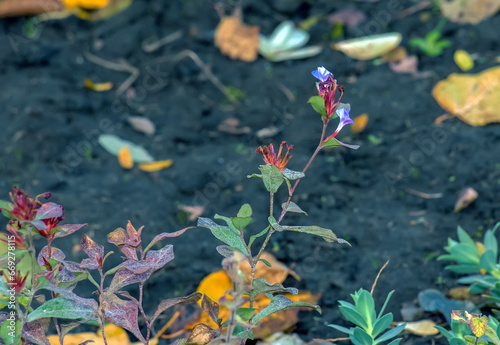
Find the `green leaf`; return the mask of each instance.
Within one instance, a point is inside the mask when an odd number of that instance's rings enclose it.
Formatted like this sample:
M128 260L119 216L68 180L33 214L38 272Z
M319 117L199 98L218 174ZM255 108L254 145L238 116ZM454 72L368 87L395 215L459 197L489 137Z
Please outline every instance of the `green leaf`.
M134 161L140 163L146 162L150 162L154 161L153 157L143 148L129 141L120 138L114 135L110 134L104 134L99 136L98 141L101 146L107 151L112 154L116 156L118 155L121 148L126 146L130 151L130 153Z
M361 344L364 345L372 345L373 343L373 338L364 330L358 327L356 327L353 332L353 333L350 337L351 339L354 338Z
M252 209L251 207L248 203L243 205L242 206L238 212L237 217L244 218L253 216L252 215Z
M466 341L463 340L463 339L456 337L454 337L449 340L449 345L467 345Z
M371 333L373 337L376 337L381 333L388 328L393 321L393 317L392 313L388 313L381 318L376 321L374 325L373 329Z
M267 227L257 234L250 237L248 247L250 248L253 243L255 240L256 239L262 236L266 235L269 230L270 226Z
M388 331L378 338L374 340L376 344L390 339L396 336L405 328L406 324L407 323L404 323Z
M271 267L273 266L267 261L268 260L262 259L260 257L259 261L262 261L266 266Z
M11 205L9 202L2 200L0 200L0 205L1 213L6 217L10 219L13 219L13 216L8 213L7 210L11 210Z
M250 293L250 298L253 299L262 293L266 294L267 293L289 293L294 295L298 295L298 289L294 288L285 288L282 284L278 283L272 284L272 285L265 280L265 278L255 278L253 282L253 287Z
M338 242L338 239L336 235L329 229L323 228L316 226L281 226L282 230L293 231L310 234L322 237L325 241L330 242Z
M485 250L490 250L493 254L493 255L496 259L498 256L498 242L492 230L488 230L485 235L484 240Z
M331 324L327 326L335 329L339 331L350 335L353 334L354 328L347 329L347 328L337 325L335 325Z
M56 298L49 300L28 315L28 322L43 318L50 317L68 319L87 319L97 312L93 307L62 297L56 297Z
M334 137L333 137L323 142L321 146L321 148L331 148L339 146L343 146L351 149L356 150L359 148L359 145L356 145L346 144L338 140Z
M312 96L308 101L311 105L314 110L320 114L321 114L322 118L326 118L327 114L327 112L324 98L320 96Z
M239 229L236 228L231 218L223 216L216 214L213 219L217 219L224 220L228 226L236 235L240 236L240 234Z
M279 168L271 164L267 164L259 167L262 174L263 181L266 188L269 192L276 193L279 188L284 181L284 177Z
M448 341L453 337L453 334L451 333L447 330L440 326L434 326L441 334L445 336Z
M401 343L402 338L397 338L399 339L396 339L390 342L388 345L399 345L400 341Z
M470 246L462 244L458 244L451 248L451 254L460 259L456 261L460 263L471 264L478 264L480 259L479 258L479 254L477 248L474 246Z
M21 320L16 320L17 318L14 312L11 311L7 320L3 322L0 328L0 336L4 341L5 344L21 344ZM13 321L9 320L13 317Z
M255 315L251 322L251 324L255 325L261 320L266 317L277 312L282 311L293 308L300 307L306 307L314 309L321 313L321 309L318 305L314 305L304 302L294 302L289 299L283 295L277 295L272 298L268 306L260 311L259 313Z
M360 327L364 329L368 329L368 325L366 321L358 311L345 306L340 306L339 309L343 316L345 317L351 322Z
M240 236L235 233L227 227L216 224L215 222L208 218L199 217L198 222L198 227L204 227L210 229L213 235L218 239L225 243L231 247L236 249L248 257L249 254Z
M238 229L243 229L250 224L253 220L251 217L236 217L231 219L234 226Z
M468 234L461 226L458 226L457 229L458 238L461 244L463 244L470 247L475 247L475 244L471 237Z
M282 173L285 178L289 180L296 180L305 177L305 174L302 172L298 171L294 171L287 168L285 168Z
M237 309L236 313L243 321L247 321L251 319L253 316L256 310L259 310L255 308L240 308L238 309Z
M301 209L298 205L291 201L290 201L286 211L288 212L301 213L306 215L307 217L307 213ZM282 209L285 209L286 203L283 203L282 205Z
M375 306L373 298L369 292L365 290L362 290L358 297L356 304L356 309L360 314L366 321L369 326L370 331L375 318L376 317Z
M395 291L396 290L392 290L387 296L385 301L377 317L379 319L381 318L389 301L391 297Z
M275 231L279 231L279 232L284 230L284 227L280 226L277 222L275 218L273 216L269 216L268 219L270 225Z
M495 270L496 268L496 258L491 250L487 249L480 258L480 267L486 270L486 272L491 272Z

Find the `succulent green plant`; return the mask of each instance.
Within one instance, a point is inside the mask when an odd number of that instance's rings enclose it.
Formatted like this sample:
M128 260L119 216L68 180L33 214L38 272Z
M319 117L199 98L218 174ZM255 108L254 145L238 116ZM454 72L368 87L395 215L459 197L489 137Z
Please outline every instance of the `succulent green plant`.
M388 328L393 321L393 315L390 313L383 315L385 309L394 291L394 290L389 293L377 317L375 306L375 302L370 292L361 289L351 295L355 305L345 301L339 301L340 305L339 309L344 316L357 327L346 328L338 325L327 325L349 335L351 342L356 345L375 345L387 341L396 336L404 329L406 323L400 325L380 335L383 332ZM402 340L399 338L391 341L388 345L397 345Z

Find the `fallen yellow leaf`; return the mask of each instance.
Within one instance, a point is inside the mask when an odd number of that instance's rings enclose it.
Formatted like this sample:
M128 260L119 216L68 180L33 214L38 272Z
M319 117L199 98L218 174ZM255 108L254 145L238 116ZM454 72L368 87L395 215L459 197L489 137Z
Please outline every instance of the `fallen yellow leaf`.
M457 50L454 54L454 60L458 67L463 71L467 71L473 68L474 66L474 62L471 57L466 51L462 50Z
M85 8L88 9L97 9L106 7L110 2L110 0L62 0L62 1L68 8L79 7Z
M448 0L446 1L440 1L440 5L443 16L454 22L476 24L478 23L487 17L491 16L497 12L500 8L500 0Z
M432 321L428 320L421 320L423 321L413 322L407 322L405 327L404 330L410 333L422 336L434 335L439 333L439 331L435 328L436 324ZM399 323L398 326L401 324L403 323Z
M354 123L351 126L351 132L357 134L362 132L366 128L369 118L367 114L365 113L363 114L362 114L353 119Z
M121 167L125 169L131 169L133 166L134 162L129 148L125 146L122 146L118 154L118 160Z
M72 334L69 334L64 337L64 345L78 345L84 342L89 340L93 341L92 345L104 345L103 338L100 329L96 333L88 332ZM108 345L129 345L130 341L127 334L125 330L117 326L112 324L107 324L104 328ZM51 345L58 345L60 344L58 335L51 335L47 337Z
M387 33L383 34L374 35L351 39L339 42L334 45L334 49L341 51L348 56L354 59L363 60L369 60L387 54L396 48L402 40L402 35L399 33Z
M276 332L285 330L297 323L297 317L298 309L294 308L273 314L263 319L257 326L252 329L256 338L264 338ZM225 271L221 270L209 275L203 279L198 288L197 291L208 296L213 301L218 302L220 298L227 294L226 292L232 290L232 281ZM276 260L271 254L264 252L261 257L271 263L273 267L269 267L260 261L256 268L256 277L265 277L268 282L272 284L277 283L282 283L286 278L289 273L293 272L283 264ZM285 294L286 297L295 302L300 301L316 304L320 297L320 294L313 294L307 291L303 291L296 295ZM186 329L190 331L196 324L202 323L214 328L218 327L206 313L201 313L200 318L186 325ZM264 295L260 295L255 299L253 307L261 310L268 306L270 299ZM220 305L219 314L219 318L226 320L230 317L229 309ZM250 280L249 264L242 262L241 268ZM241 307L249 308L249 302ZM201 300L197 303L201 306ZM277 272L283 272L278 275Z
M84 80L84 82L86 87L91 90L100 92L104 91L108 91L112 89L113 85L113 83L112 82L98 83L94 83L89 79L88 78Z
M495 122L500 122L500 67L494 67L477 74L451 74L448 78L437 83L431 93L440 106L455 116L459 117L463 121L473 126L481 126Z
M217 46L223 54L227 55L233 59L239 59L248 62L254 61L258 57L259 41L259 26L249 26L243 23L237 14L236 15L228 16L222 18L215 31L215 46Z
M173 160L171 159L167 159L169 160L158 161L143 163L139 164L139 169L144 170L142 171L152 172L161 170L165 169L169 167L173 164Z

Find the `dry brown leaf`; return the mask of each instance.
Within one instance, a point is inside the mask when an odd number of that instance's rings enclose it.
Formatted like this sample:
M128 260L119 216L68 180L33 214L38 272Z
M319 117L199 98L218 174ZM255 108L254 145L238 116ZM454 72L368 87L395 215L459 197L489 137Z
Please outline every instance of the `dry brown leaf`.
M256 338L263 338L278 331L290 328L297 322L297 314L300 309L295 308L273 314L262 320L259 325L252 329ZM203 279L198 288L197 291L206 295L211 299L216 302L232 289L232 282L224 270L220 270L209 275ZM264 252L262 258L270 262L273 267L269 267L260 261L256 268L256 277L265 277L269 283L282 283L288 274L293 272L284 265L275 259L271 254ZM296 295L285 294L286 297L293 301L304 301L315 305L320 298L320 294L313 294L307 291L303 291ZM202 323L213 328L217 328L216 324L206 313L202 313L198 319L186 325L186 329L190 330L196 325ZM265 308L269 303L270 299L263 295L259 295L254 302L254 308L261 310ZM220 306L219 313L219 317L226 321L230 315L229 311L225 306ZM250 277L249 264L244 265L242 261L241 269L247 274L248 280ZM248 302L241 307L250 307ZM201 306L201 300L197 303Z
M65 8L64 4L58 0L0 0L0 18L5 17L11 17L27 15L37 15L42 13L53 12L58 12L64 10Z
M428 320L420 320L422 321L412 322L406 322L406 326L405 326L404 330L410 333L415 334L421 336L425 336L438 334L440 332L435 328L436 324L432 321ZM398 327L401 324L403 323L398 323Z
M218 125L218 130L222 132L238 135L250 133L251 132L251 128L247 126L239 127L240 122L238 119L234 118L226 118L222 123Z
M361 11L351 7L345 8L337 11L328 16L328 22L332 25L336 23L336 22L340 22L348 27L352 27L357 25L366 21L366 15Z
M65 336L64 341L64 345L78 345L84 342L89 340L93 341L92 345L104 345L104 343L101 332L100 330L95 333L87 332L83 333L69 334ZM108 345L129 345L130 341L127 334L125 330L115 325L109 324L104 327ZM51 345L58 345L60 344L58 335L51 335L47 337Z
M282 283L286 278L290 274L296 279L300 281L300 277L292 270L285 265L280 262L270 253L265 252L261 255L261 259L265 260L270 263L272 267L268 267L264 262L260 261L257 263L255 271L255 278L259 278L261 277L265 278L268 283L273 284L278 283ZM250 265L247 261L243 261L240 266L240 268L249 278L251 273L251 269Z
M494 67L477 74L451 74L448 78L437 83L431 93L440 106L463 121L473 126L481 126L495 122L500 122L500 67Z
M129 148L124 146L120 150L118 154L118 160L121 167L125 169L130 169L133 167L134 163L131 153Z
M404 73L417 74L418 70L418 60L417 56L412 55L404 58L397 62L390 63L389 66L391 70L397 73Z
M458 287L451 289L448 291L448 295L453 299L465 300L469 299L470 295L469 287L468 286L464 286L462 287Z
M364 113L353 119L353 123L354 122L351 126L351 132L357 134L363 132L366 127L368 123L369 117L366 113Z
M458 212L464 208L468 206L477 199L478 195L477 191L470 187L466 187L468 188L465 188L460 192L458 200L457 200L455 205L454 212Z
M408 55L407 50L403 47L397 47L397 48L387 54L383 55L380 59L384 62L397 62L407 57Z
M159 171L165 169L169 167L173 164L173 160L172 159L168 159L168 160L157 161L144 163L139 164L139 169L145 171L150 172Z
M144 117L136 116L131 116L127 118L127 120L132 127L133 128L138 131L144 133L148 135L152 135L154 134L156 129L154 123L150 120Z
M189 213L189 219L190 221L194 221L198 219L198 217L202 215L205 209L205 207L201 206L189 206L183 205L179 207L186 212Z
M235 15L233 16L227 16L222 18L215 31L215 44L223 54L227 55L233 59L239 59L243 61L250 62L256 60L258 55L259 43L259 26L247 26Z
M500 0L448 0L444 1L440 1L440 5L443 16L454 22L476 24L488 17L496 13L500 8Z
M93 83L90 79L86 78L84 81L85 86L89 89L95 91L100 92L104 91L108 91L112 89L113 85L113 83L111 82L97 83Z
M386 33L384 34L380 34L351 39L339 42L334 45L334 49L341 51L349 57L360 60L369 60L387 54L396 48L402 40L402 35L399 33Z

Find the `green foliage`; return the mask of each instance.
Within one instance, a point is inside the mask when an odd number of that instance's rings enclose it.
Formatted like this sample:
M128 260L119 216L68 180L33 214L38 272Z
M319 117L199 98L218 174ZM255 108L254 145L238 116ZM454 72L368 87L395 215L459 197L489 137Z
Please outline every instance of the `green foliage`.
M500 345L500 341L498 337L499 331L499 322L495 318L483 316L480 318L473 314L466 314L472 317L465 319L461 317L452 319L451 330L447 330L444 328L439 326L435 326L441 334L445 336L450 345L475 345L473 344L482 345ZM483 334L475 335L472 329L474 329L474 325L470 324L479 319L486 319L486 326Z
M351 294L354 304L344 301L339 301L340 305L339 309L344 316L356 326L348 329L338 325L328 325L331 327L349 335L351 342L356 345L375 345L390 340L399 334L407 324L403 324L382 334L390 325L393 320L393 315L390 313L383 315L388 302L394 291L389 293L383 306L377 316L375 308L375 304L372 295L364 289L359 289L355 294ZM389 345L397 345L401 340L401 338L390 341Z
M409 40L410 46L418 48L425 54L429 56L437 56L441 55L444 49L451 46L451 41L442 39L441 31L443 27L447 20L442 20L437 26L434 30L430 31L424 38L413 38Z

